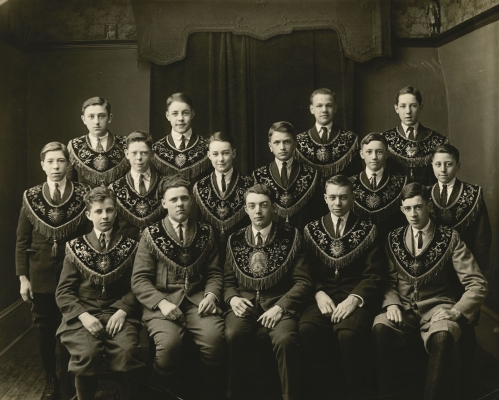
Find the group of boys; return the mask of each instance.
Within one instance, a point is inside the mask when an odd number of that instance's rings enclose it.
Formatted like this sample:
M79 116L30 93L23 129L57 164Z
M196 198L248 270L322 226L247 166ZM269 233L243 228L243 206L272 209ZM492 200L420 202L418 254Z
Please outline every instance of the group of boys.
M68 370L74 374L78 400L93 399L104 361L119 375L121 400L137 398L132 376L145 367L140 355L139 333L142 322L155 346L152 381L167 392L182 393L178 373L201 375L203 398L248 399L248 358L257 336L269 336L277 362L283 399L328 398L343 385L346 398L359 399L365 395L369 350L374 345L379 394L382 398L407 398L407 385L401 384L397 352L419 334L429 355L424 399L442 399L451 389L450 364L454 345L465 331L470 332L489 289L481 270L487 269L491 230L481 188L458 180L459 152L445 137L418 123L423 101L419 90L408 86L397 93L395 108L402 124L386 132L369 134L359 143L358 135L334 125L335 93L320 88L310 95L310 110L317 123L309 130L296 136L292 123L282 121L271 125L267 142L275 160L247 175L232 168L236 150L231 135L217 131L207 140L192 131L193 105L189 96L180 92L168 97L166 114L173 131L154 144L148 132L135 131L127 137L115 136L107 128L112 119L110 103L101 98L91 98L82 105L82 119L90 133L70 141L67 147L55 141L41 150L41 163L48 181L25 191L17 232L16 265L24 301L32 302L33 321L39 332L40 352L48 380L42 399L59 399L55 357L56 336L71 354ZM199 369L180 371L186 339L193 342L199 352Z

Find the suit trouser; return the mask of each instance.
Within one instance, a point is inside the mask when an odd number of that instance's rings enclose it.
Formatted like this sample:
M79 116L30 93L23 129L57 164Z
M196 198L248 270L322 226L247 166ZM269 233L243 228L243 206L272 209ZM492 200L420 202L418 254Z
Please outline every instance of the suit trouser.
M296 318L286 314L278 323L275 328L267 330L271 340L278 365L283 399L299 399L301 388L300 357L298 339L298 322ZM262 326L257 320L259 316L263 312L255 312L246 317L241 318L236 316L231 309L226 316L225 321L225 333L228 350L231 392L240 396L245 379L245 356L247 351L251 351L251 346L247 345L252 341L252 337L257 329Z

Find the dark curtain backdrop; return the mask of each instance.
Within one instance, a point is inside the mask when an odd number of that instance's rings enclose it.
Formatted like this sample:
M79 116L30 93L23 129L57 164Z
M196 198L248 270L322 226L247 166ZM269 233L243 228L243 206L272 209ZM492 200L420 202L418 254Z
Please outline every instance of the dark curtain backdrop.
M212 133L218 131L230 132L235 139L237 151L235 168L250 174L255 168L273 160L268 145L268 131L272 123L283 120L291 122L299 133L311 127L315 121L309 110L309 96L315 88L326 87L335 90L338 108L334 122L349 129L352 125L353 61L343 58L338 35L332 30L299 31L262 41L246 36L227 33L198 33L190 35L185 59L166 66L152 65L151 78L151 114L150 129L155 141L171 131L171 127L165 116L165 103L168 96L176 92L186 92L192 96L196 115L193 122L194 131L207 138Z

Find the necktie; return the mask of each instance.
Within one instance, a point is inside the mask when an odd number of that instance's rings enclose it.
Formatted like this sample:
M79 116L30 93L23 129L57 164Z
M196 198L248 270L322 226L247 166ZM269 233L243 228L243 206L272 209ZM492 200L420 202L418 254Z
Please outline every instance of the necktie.
M61 200L61 193L59 189L59 183L55 183L55 188L53 193L52 200L53 204L57 205L60 204Z
M263 244L263 239L260 232L258 232L256 236L257 240L257 246L262 246Z
M377 177L376 173L373 173L371 179L371 185L373 190L376 190L377 186L376 179L376 175Z
M183 225L182 223L179 223L178 228L178 232L179 230L178 234L180 241L180 242L183 246L184 239L183 230L182 231Z
M185 140L186 140L184 135L182 135L181 138L181 142L179 148L179 150L184 150L185 148Z
M326 127L322 127L322 131L321 142L322 144L326 144L327 143L328 135L328 131Z
M226 184L225 178L225 174L222 174L221 183L221 187L222 193L225 193L227 189Z
M101 250L102 252L106 252L107 247L106 245L105 234L103 231L100 235L99 242L100 242Z
M144 196L146 193L146 188L144 180L144 175L142 174L140 174L139 179L139 192L141 196Z
M288 175L287 166L287 162L283 162L282 164L281 175L281 181L282 185L286 190L288 186Z
M104 152L104 149L101 142L101 138L97 138L97 143L96 150L99 152Z
M407 132L409 133L408 138L408 139L413 140L415 140L414 130L415 129L411 126L407 128Z
M423 231L418 231L417 236L417 247L418 249L422 249L423 245Z
M342 219L340 218L339 217L337 221L336 228L335 237L338 238L340 237L340 226Z
M445 184L441 185L443 186L440 197L440 202L442 207L446 207L447 203L447 185Z

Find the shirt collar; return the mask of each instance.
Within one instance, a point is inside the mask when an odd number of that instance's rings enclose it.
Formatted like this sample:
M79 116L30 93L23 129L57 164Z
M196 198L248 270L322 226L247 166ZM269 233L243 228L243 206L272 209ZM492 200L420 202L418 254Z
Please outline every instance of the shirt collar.
M427 224L424 228L420 229L416 229L413 227L412 226L413 236L416 237L419 231L423 231L423 235L426 235L430 226L431 222L431 218L430 218Z
M225 173L224 173L226 182L228 180L230 181L232 175L234 170L233 167L230 170ZM217 178L221 180L222 178L222 174L216 170L214 171Z
M456 178L455 176L453 179L453 180L446 184L448 190L452 189L455 184ZM443 182L442 184L439 180L438 182L440 190L440 192L443 188Z
M179 222L177 222L171 219L169 215L168 216L168 217L174 229L177 230L178 228ZM182 222L182 224L184 228L185 229L188 223L189 218L186 219L186 220Z
M140 175L143 174L143 179L147 181L149 181L151 176L151 169L149 168L146 172L142 173L139 173L131 169L131 175L134 180L138 182L140 179Z
M340 218L342 219L342 223L345 223L346 225L346 222L348 219L350 211L347 212L347 213L340 217L335 216L332 212L331 214L332 220L334 225L336 226L339 217Z
M171 134L174 140L178 141L182 141L181 140L183 134L186 140L187 139L188 142L193 133L192 128L190 128L186 133L182 134L181 134L177 132L172 128ZM186 144L187 146L187 143Z
M287 168L291 168L292 163L293 163L294 158L293 156L285 162L287 162ZM275 161L278 167L281 168L282 168L283 164L284 163L276 158L275 157Z
M404 130L404 133L407 137L407 129L409 126L405 124L402 121L401 123ZM414 128L414 134L416 134L418 130L419 124L419 122L418 122L415 124L411 126Z
M67 178L65 177L59 182L56 183L58 183L59 187L59 189L62 193L62 189L65 188L67 182ZM56 182L53 182L50 178L47 177L47 183L51 191L55 189L55 184Z
M109 131L107 131L105 135L101 137L98 137L90 133L89 134L90 139L96 142L97 142L99 138L102 141L104 141L108 139L109 135Z
M318 133L320 134L321 131L323 127L326 127L329 133L332 130L333 122L331 122L327 125L321 125L316 122L315 126Z
M100 240L100 236L102 232L103 233L105 234L105 240L108 241L110 240L110 237L112 232L112 228L105 232L103 232L94 227L94 231L98 239Z
M373 175L374 171L370 170L369 167L366 166L366 170L365 171L367 176L369 180L372 178L372 173ZM376 173L376 178L379 180L383 176L384 168L383 166L379 171L375 172Z
M252 230L253 236L256 240L256 237L257 233L260 233L262 237L263 238L261 239L265 241L269 234L271 230L272 226L272 221L267 227L260 230L257 230L252 224Z

